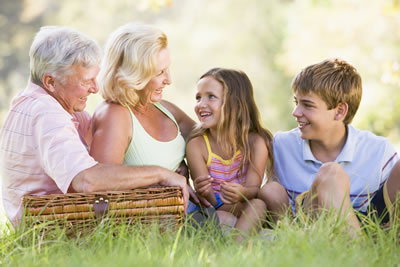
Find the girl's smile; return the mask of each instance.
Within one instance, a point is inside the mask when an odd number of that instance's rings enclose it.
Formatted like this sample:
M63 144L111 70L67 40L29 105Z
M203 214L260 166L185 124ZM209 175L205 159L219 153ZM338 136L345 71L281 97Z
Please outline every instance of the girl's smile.
M203 128L213 129L217 127L221 117L221 112L223 101L223 85L212 77L208 76L203 78L199 81L197 85L196 100L195 111L198 118Z

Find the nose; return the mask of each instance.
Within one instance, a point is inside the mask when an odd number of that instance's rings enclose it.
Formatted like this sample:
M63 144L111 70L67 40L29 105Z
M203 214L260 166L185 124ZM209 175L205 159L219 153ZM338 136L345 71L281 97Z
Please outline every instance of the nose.
M172 83L171 74L170 76L170 71L168 68L167 71L165 73L165 77L164 84L169 85Z
M96 94L99 90L97 82L97 80L94 80L89 89L89 92L93 94Z
M207 101L206 97L202 97L198 100L197 101L196 106L199 107L206 107L207 105Z
M302 116L302 111L299 105L296 105L293 110L292 115L293 116L297 118Z

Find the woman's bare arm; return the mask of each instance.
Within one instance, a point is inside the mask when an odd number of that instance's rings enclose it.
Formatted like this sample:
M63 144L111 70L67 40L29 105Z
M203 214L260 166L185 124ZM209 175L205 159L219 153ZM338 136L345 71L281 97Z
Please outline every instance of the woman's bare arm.
M171 112L178 124L183 137L187 142L187 139L195 124L195 122L184 112L178 107L172 103L168 101L162 99L161 104L163 105Z
M101 163L118 164L122 164L124 159L125 153L128 147L132 137L132 124L129 109L120 105L103 102L97 107L93 116L92 123L93 138L90 151L90 155L96 160Z

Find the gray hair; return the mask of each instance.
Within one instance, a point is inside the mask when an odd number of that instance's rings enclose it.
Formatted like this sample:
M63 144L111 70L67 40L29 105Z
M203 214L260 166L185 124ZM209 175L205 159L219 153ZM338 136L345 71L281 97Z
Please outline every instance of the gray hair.
M31 81L36 84L41 85L44 74L48 73L54 76L62 82L64 82L64 78L69 74L69 70L72 65L79 65L86 68L101 64L101 49L95 40L71 28L54 26L45 26L37 33L32 43L29 54L30 58L30 65Z

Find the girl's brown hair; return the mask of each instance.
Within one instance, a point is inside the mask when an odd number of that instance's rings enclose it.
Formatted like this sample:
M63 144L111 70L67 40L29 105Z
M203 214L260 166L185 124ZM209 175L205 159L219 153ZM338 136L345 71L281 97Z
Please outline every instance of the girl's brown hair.
M273 152L272 145L273 137L270 131L262 127L260 119L260 114L254 99L253 87L248 77L244 72L230 69L218 68L213 68L202 75L199 80L206 77L212 77L217 81L221 83L223 87L223 100L221 116L217 126L217 142L221 145L223 150L227 152L233 157L237 150L241 150L243 156L240 165L240 172L242 172L247 160L251 165L249 138L249 133L254 133L260 135L264 140L267 146L269 163L267 167L267 173L269 177L273 172ZM202 135L207 130L198 126L192 133L189 139Z

